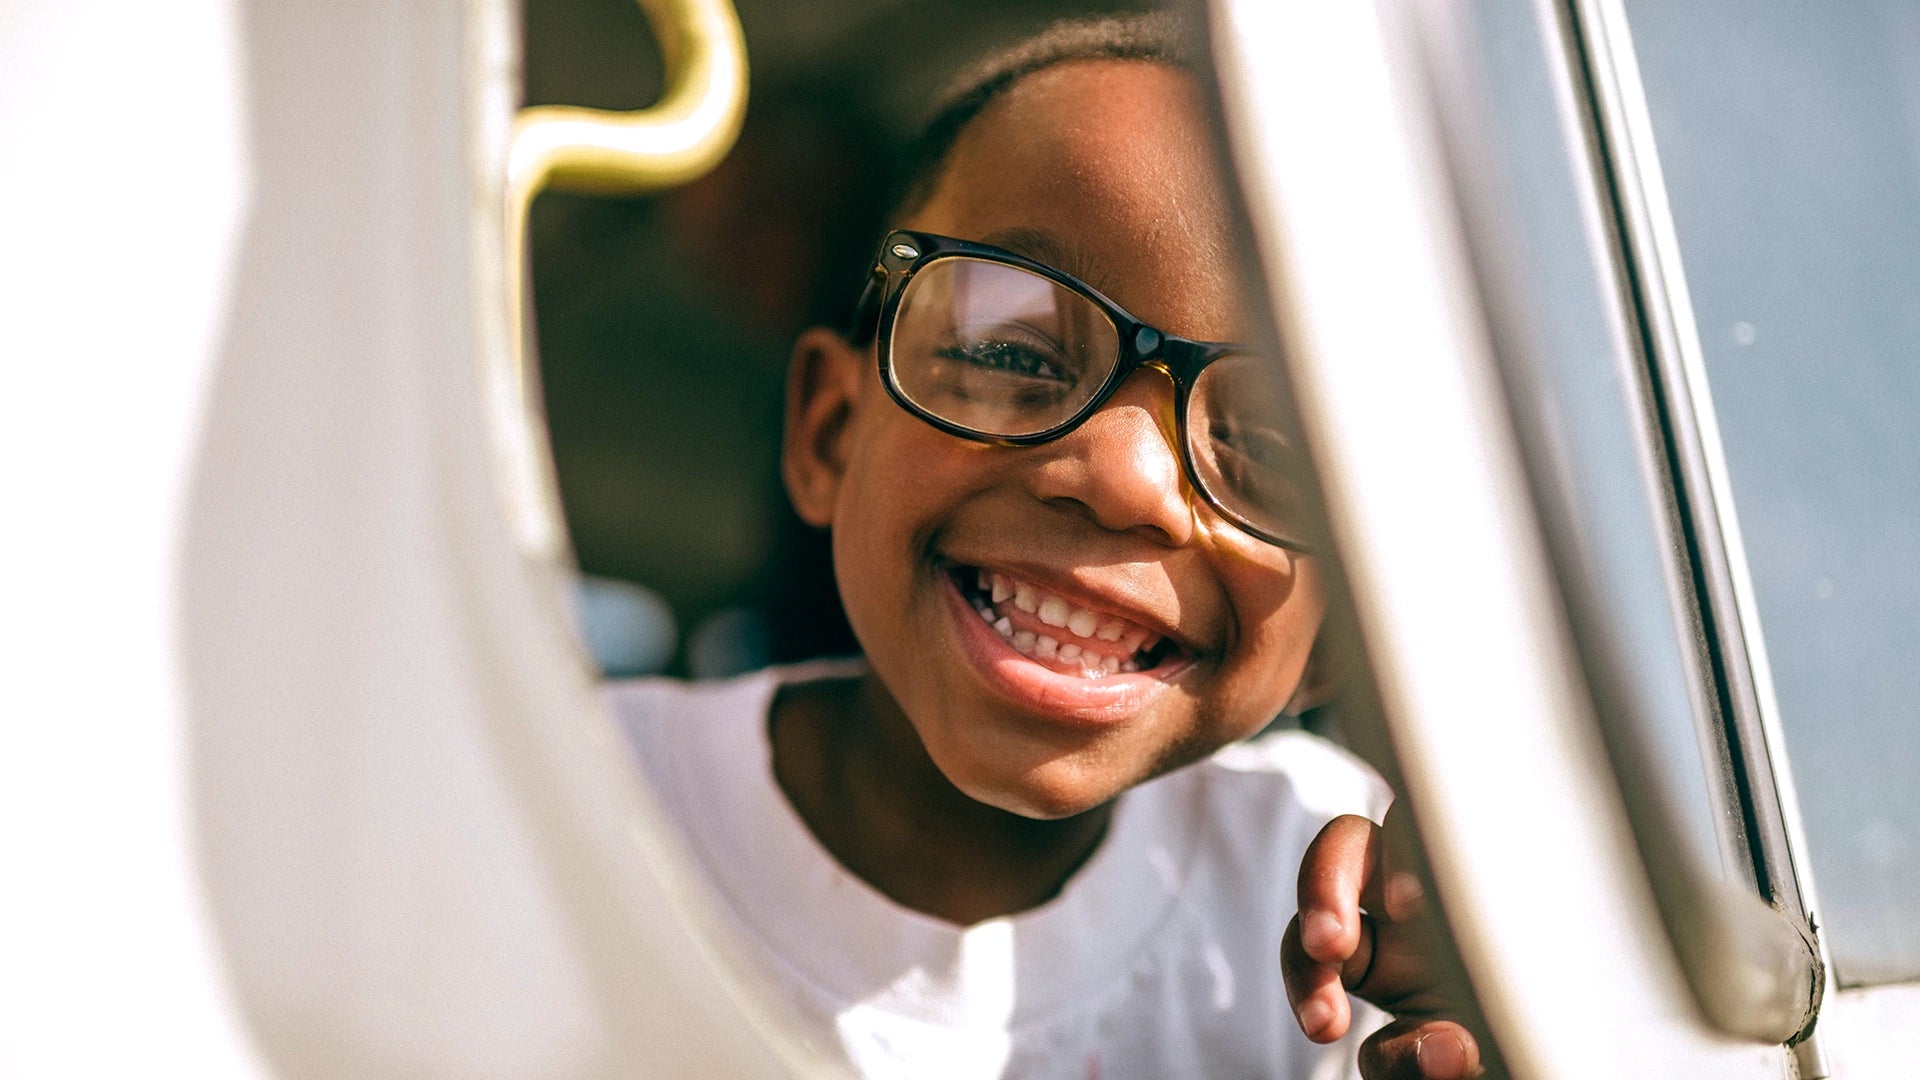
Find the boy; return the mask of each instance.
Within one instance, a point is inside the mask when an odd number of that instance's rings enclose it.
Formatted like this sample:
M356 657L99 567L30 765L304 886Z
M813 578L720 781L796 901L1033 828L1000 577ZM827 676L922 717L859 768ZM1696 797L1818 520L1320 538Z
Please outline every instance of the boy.
M1170 23L1153 18L1063 25L986 65L934 122L850 335L814 328L798 340L790 380L782 472L798 514L831 533L837 584L866 663L773 671L713 687L628 684L612 695L652 783L747 935L765 947L768 975L862 1076L1319 1077L1344 1074L1356 1055L1340 982L1368 980L1360 899L1373 826L1357 816L1329 825L1300 879L1308 942L1288 930L1296 870L1315 831L1343 811L1379 817L1387 794L1372 773L1331 746L1292 732L1237 746L1312 687L1307 660L1325 607L1318 568L1301 543L1302 507L1287 481L1269 359L1218 342L1248 341L1231 219L1210 147L1202 87L1182 63ZM1369 1049L1369 1074L1464 1075L1473 1063L1415 1045L1432 1031L1410 1025ZM1343 1044L1317 1048L1283 1021L1291 987L1309 1035ZM1393 974L1368 990L1392 1001L1418 981Z

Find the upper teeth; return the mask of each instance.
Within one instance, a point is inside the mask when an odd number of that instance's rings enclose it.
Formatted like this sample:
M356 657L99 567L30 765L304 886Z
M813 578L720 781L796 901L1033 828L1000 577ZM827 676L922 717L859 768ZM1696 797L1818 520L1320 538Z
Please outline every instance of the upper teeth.
M1020 653L1077 665L1087 674L1096 678L1119 671L1139 671L1138 652L1154 647L1160 638L1127 622L1072 605L1068 600L1031 584L993 572L980 570L978 585L984 597L977 602L982 618ZM1034 616L1045 626L1066 631L1055 636L1015 628L1009 618L994 609L1010 600L1012 607ZM1095 642L1117 643L1118 649L1096 647ZM993 608L983 602L989 596Z

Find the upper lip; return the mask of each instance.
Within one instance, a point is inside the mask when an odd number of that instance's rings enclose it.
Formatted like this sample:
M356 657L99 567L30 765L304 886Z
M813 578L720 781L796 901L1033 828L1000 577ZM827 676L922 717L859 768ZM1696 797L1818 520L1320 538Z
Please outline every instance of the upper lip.
M1073 605L1129 622L1170 641L1191 656L1203 651L1176 624L1177 599L1170 588L1155 590L1156 595L1140 596L1140 590L1078 576L1075 571L1040 566L1016 560L956 558L951 558L952 563L999 573L1028 582L1063 598Z

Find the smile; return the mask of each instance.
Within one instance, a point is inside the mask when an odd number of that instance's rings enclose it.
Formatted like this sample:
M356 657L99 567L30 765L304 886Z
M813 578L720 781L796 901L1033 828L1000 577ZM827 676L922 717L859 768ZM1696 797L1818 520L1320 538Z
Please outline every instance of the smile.
M975 567L949 564L941 576L959 645L985 683L999 695L1030 714L1075 726L1107 727L1135 716L1195 663L1192 654L1131 620L1082 608L1035 584Z
M1180 651L1155 633L1123 618L1083 608L1037 584L995 571L965 566L953 568L954 583L978 617L1018 654L1059 673L1093 680L1153 670Z
M1188 648L1146 625L1112 611L1093 610L1030 580L973 565L949 563L943 573L949 605L963 649L988 685L1004 697L1031 712L1076 725L1107 726L1135 715L1193 665L1195 657Z

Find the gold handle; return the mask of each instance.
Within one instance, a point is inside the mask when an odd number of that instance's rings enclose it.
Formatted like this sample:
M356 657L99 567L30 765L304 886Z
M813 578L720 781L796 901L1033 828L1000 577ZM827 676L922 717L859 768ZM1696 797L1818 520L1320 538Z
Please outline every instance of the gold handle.
M713 167L733 144L745 111L747 71L741 28L729 0L640 0L660 43L666 75L662 98L650 108L624 113L565 106L538 106L522 110L515 122L508 157L508 191L512 205L520 211L545 186L640 195L690 181Z
M523 330L527 215L533 198L545 187L629 195L650 193L685 183L707 172L723 158L738 136L746 105L747 65L742 31L730 0L638 0L651 23L663 56L665 90L657 104L628 113L553 105L523 108L515 119L507 150L506 211L508 306L517 371L524 379L530 347Z
M747 73L743 36L730 0L638 0L653 26L665 67L664 94L652 107L627 113L561 106L540 106L521 110L505 133L503 173L494 171L482 185L502 214L480 232L501 261L483 257L476 263L483 282L506 302L495 332L484 334L478 352L503 505L523 551L539 559L563 564L568 547L538 395L529 376L532 348L526 325L528 211L534 197L545 187L630 194L653 192L692 180L716 165L735 142L745 112ZM502 15L510 6L502 0L484 6Z

